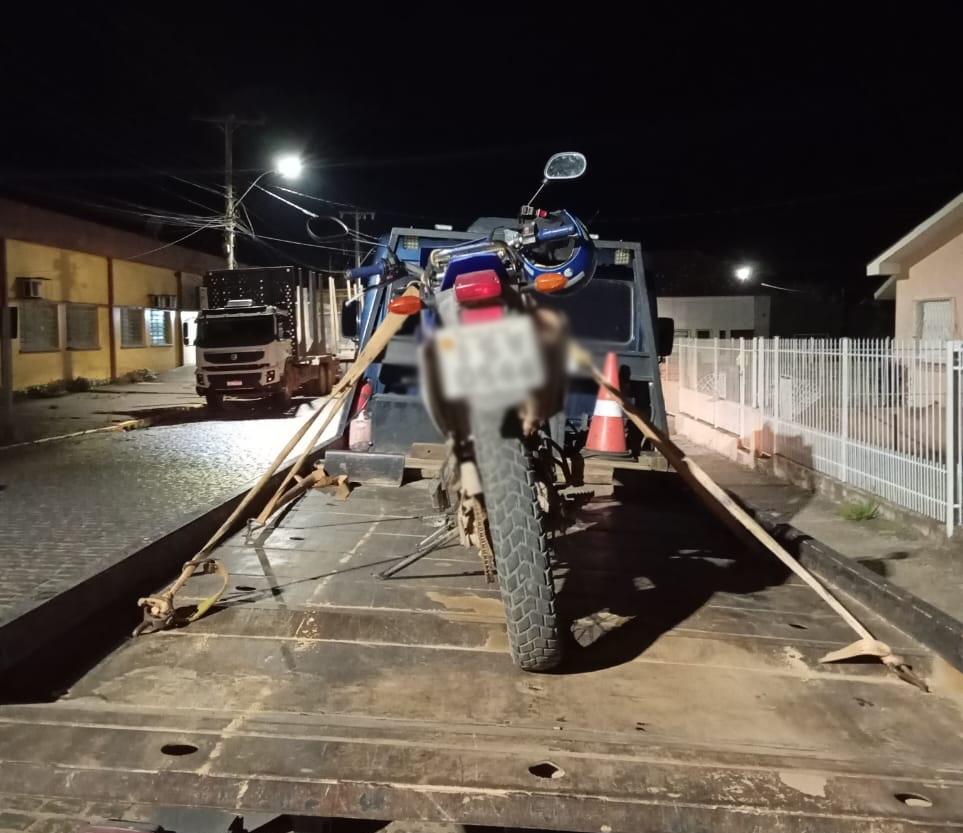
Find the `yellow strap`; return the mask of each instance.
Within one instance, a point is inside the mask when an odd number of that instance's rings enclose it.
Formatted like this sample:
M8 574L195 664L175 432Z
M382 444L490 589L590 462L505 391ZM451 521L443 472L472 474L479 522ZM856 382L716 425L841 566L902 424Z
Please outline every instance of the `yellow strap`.
M229 574L225 567L219 562L213 560L214 572L221 576L222 582L220 588L213 594L205 598L197 605L196 609L186 621L192 622L200 618L214 606L221 597L226 589L230 578Z

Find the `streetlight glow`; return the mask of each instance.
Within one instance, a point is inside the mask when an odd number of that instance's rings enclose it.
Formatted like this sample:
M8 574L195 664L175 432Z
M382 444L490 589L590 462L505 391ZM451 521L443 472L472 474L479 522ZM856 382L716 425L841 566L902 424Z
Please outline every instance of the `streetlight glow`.
M746 282L752 277L753 273L752 267L748 265L742 265L735 269L734 274L737 279L742 282Z
M275 171L282 177L286 179L295 179L299 177L303 168L303 164L300 157L292 154L279 157L276 161Z

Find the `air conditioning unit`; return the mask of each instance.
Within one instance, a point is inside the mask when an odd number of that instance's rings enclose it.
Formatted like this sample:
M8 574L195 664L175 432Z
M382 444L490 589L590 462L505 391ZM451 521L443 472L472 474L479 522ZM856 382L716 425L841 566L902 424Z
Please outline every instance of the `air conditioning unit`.
M150 294L148 297L149 307L157 309L176 309L176 295L158 294Z
M39 278L21 277L16 278L16 289L17 297L23 299L38 299L43 297L42 290L42 283L43 279Z

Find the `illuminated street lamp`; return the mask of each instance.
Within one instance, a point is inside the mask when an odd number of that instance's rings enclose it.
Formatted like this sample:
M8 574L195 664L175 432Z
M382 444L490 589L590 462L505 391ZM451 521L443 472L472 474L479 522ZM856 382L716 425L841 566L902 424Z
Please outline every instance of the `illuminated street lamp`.
M737 267L734 271L734 276L741 282L747 282L753 277L754 271L750 265L744 264Z
M233 199L233 190L229 184L226 193L225 218L225 246L228 269L236 269L235 244L235 236L237 208L245 198L267 174L275 173L287 180L295 179L302 173L303 165L301 158L294 154L286 154L276 159L274 168L264 171L258 175L238 199Z
M299 177L303 169L303 163L301 159L298 155L290 154L279 157L276 161L275 166L275 170L282 178L291 180Z

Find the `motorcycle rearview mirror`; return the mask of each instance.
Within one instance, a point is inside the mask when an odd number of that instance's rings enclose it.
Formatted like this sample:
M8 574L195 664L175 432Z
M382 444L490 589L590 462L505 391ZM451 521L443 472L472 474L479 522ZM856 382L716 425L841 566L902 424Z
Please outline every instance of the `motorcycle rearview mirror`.
M577 152L560 152L552 155L546 163L543 173L543 180L538 189L529 201L527 205L533 205L535 200L549 181L576 179L581 177L587 169L587 160L584 154Z
M359 327L361 309L359 298L345 301L342 305L341 316L341 335L347 339L357 339L359 334L360 326Z
M546 164L544 170L544 177L546 181L574 179L583 176L587 167L587 160L584 154L577 152L564 152L552 155Z

